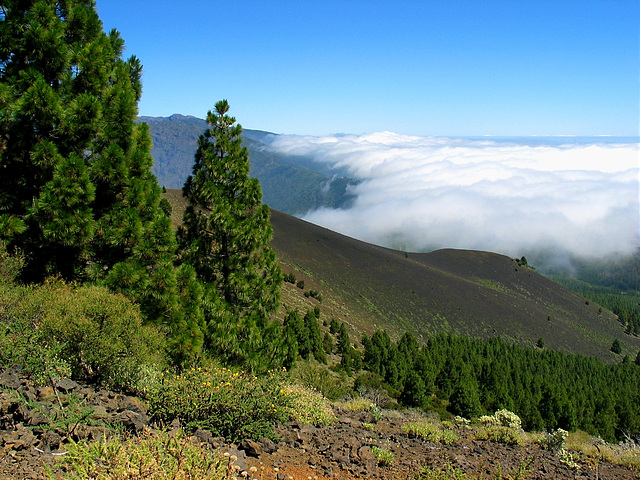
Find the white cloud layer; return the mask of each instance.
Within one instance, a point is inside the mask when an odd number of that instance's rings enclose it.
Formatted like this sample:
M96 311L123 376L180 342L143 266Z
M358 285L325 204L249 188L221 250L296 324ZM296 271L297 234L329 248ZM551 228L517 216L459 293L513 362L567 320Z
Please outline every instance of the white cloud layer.
M357 197L352 207L344 210L324 209L309 212L302 218L346 235L377 244L410 251L425 251L447 247L486 250L517 256L538 250L551 248L582 257L601 257L611 253L629 254L639 247L639 143L613 143L605 138L588 141L573 139L544 139L526 138L521 140L442 138L406 136L388 132L370 134L322 137L290 136L282 135L274 138L272 148L284 153L310 156L361 181L351 192Z

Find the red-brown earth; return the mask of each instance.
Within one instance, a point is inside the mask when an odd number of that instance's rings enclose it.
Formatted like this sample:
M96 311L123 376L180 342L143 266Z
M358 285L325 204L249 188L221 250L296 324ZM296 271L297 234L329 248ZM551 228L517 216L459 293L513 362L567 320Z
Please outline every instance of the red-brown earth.
M327 479L414 479L423 468L468 474L467 478L490 479L502 478L539 479L594 479L607 480L640 478L638 472L603 460L577 456L580 468L576 471L563 464L557 456L538 445L514 446L474 438L472 431L459 429L461 439L453 445L444 445L413 438L402 431L402 425L411 420L411 413L384 410L378 422L369 412L354 413L334 406L338 421L329 426L319 427L294 422L274 428L279 440L275 442L266 439L246 440L233 446L202 429L193 434L192 440L204 448L237 457L235 463L241 471L257 470L250 478L285 480ZM47 463L60 475L64 472L58 467L70 439L91 441L113 433L108 427L95 425L97 419L119 425L131 436L156 428L150 421L145 403L141 399L64 379L56 383L55 387L37 387L20 375L18 370L10 369L0 373L0 479L40 480L46 478L42 466ZM61 413L60 405L64 406L67 416L82 410L92 412L86 418L64 425L54 419ZM393 462L387 466L379 465L371 448L377 446L393 453Z

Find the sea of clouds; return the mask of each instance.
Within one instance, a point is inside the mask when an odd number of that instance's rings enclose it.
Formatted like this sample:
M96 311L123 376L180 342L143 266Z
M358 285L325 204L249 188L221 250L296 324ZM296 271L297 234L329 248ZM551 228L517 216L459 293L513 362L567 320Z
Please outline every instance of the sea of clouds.
M281 153L306 156L360 182L350 190L356 199L349 209L322 209L306 212L304 219L346 235L376 244L409 251L428 251L445 247L494 251L512 256L528 255L545 249L585 258L600 258L612 253L626 255L639 248L639 162L640 144L637 139L553 137L495 138L453 138L409 136L386 132L372 134L327 136L323 137L280 135L272 137L271 148Z

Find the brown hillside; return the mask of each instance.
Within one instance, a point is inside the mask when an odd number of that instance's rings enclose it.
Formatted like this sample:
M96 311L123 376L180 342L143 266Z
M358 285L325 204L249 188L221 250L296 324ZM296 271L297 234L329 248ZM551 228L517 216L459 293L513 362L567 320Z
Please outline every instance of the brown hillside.
M610 353L609 348L616 337L622 341L627 354L634 356L640 346L640 339L626 335L616 317L606 310L599 314L599 306L587 303L584 298L505 256L487 252L448 249L427 253L405 253L369 244L344 236L277 211L272 211L271 221L274 231L272 246L276 252L285 272L292 272L323 293L323 306L347 321L355 330L370 333L379 328L385 328L396 339L407 329L423 341L434 332L443 331L476 337L498 336L532 347L541 336L549 348L598 357L611 361L619 361L620 357Z
M302 296L302 290L286 283L282 289L284 306L301 310L319 305L324 318L335 317L351 326L356 333L371 333L380 328L386 329L392 338L398 339L405 331L411 331L422 342L431 334L442 331L480 338L498 336L531 347L542 337L547 348L603 358L608 361L621 361L609 349L615 337L622 342L624 354L635 356L640 346L640 338L625 335L622 326L611 312L604 310L599 314L599 307L528 268L505 256L487 252L448 249L427 253L406 253L373 245L348 237L272 209L271 220L274 231L272 245L285 273L293 272L296 278L305 282L305 290L314 289L322 294L322 302ZM179 223L185 205L180 190L167 190L166 196L172 205L174 225Z

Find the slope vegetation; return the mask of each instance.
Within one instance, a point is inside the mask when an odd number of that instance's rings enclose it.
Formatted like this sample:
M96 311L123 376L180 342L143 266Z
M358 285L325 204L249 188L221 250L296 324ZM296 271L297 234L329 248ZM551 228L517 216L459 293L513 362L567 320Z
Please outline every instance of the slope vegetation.
M271 222L275 232L272 244L286 273L292 272L323 295L323 307L328 314L348 323L358 332L370 333L384 327L396 339L405 331L411 331L422 342L431 334L442 331L480 338L498 336L525 346L534 346L540 337L544 339L546 347L573 353L599 357L609 361L620 361L620 357L609 350L614 339L619 338L623 346L623 354L634 357L640 346L639 337L626 335L615 315L513 260L504 256L487 252L446 249L428 253L407 253L376 246L347 237L280 212L272 211Z

